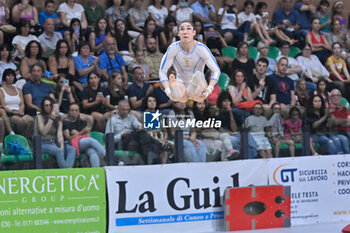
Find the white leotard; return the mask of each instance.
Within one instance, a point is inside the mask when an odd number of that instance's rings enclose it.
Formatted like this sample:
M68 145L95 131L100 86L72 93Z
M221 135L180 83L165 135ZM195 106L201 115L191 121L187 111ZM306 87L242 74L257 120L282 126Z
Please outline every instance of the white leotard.
M171 44L162 59L159 72L160 82L168 81L167 72L172 65L176 71L177 76L176 78L187 86L191 80L193 75L196 71L204 72L205 65L207 65L212 72L211 78L209 79L218 81L220 73L220 69L214 57L210 51L207 46L199 42L197 42L192 52L188 54L184 52L181 46L179 41ZM204 78L204 73L202 77Z

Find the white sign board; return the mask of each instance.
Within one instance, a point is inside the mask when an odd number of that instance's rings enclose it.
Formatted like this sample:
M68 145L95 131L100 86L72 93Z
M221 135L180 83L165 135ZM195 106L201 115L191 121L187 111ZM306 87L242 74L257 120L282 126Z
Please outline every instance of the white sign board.
M288 158L272 159L268 161L269 171L269 184L272 185L278 184L291 186L291 224L295 225L310 224L322 222L328 222L344 220L350 220L350 159L349 155L334 155L330 156L317 156L294 158Z
M185 163L161 165L130 167L132 166L106 167L106 171L109 206L109 233L126 232L150 233L163 232L209 232L224 229L224 208L223 195L226 187L241 187L251 185L267 185L268 179L268 173L266 160L247 160L243 161L208 163Z

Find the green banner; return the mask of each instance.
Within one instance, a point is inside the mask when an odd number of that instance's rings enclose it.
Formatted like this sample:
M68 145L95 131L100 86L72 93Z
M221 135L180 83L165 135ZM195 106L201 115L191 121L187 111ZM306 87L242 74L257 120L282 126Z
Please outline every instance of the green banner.
M83 168L81 169L61 169L39 170L11 171L6 171L0 172L0 233L24 233L28 232L43 233L106 233L106 196L105 173L103 168Z

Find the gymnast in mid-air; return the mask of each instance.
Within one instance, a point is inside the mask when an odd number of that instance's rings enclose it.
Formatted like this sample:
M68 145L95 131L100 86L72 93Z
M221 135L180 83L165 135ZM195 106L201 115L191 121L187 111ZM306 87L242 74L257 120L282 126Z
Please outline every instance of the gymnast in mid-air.
M204 101L213 90L219 78L220 70L218 65L214 57L207 46L193 39L196 33L196 32L192 23L188 22L184 22L179 25L178 34L181 40L171 44L162 59L159 72L160 81L166 94L171 100L181 102L187 102L187 100L191 99L195 101ZM211 71L211 77L208 85L205 79L204 72L205 64ZM176 79L174 74L170 74L169 79L167 76L168 69L173 66L176 72Z

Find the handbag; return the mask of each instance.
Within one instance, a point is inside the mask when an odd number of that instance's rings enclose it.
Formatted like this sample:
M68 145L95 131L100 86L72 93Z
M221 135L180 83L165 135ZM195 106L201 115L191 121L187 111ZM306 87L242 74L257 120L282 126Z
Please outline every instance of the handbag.
M0 27L0 30L4 31L5 33L12 34L16 32L16 27L13 26L9 24L5 25L1 25Z

